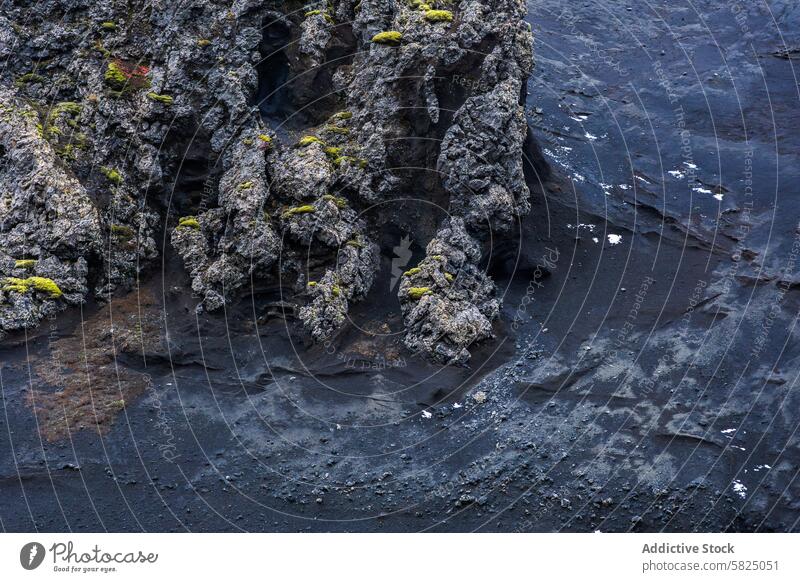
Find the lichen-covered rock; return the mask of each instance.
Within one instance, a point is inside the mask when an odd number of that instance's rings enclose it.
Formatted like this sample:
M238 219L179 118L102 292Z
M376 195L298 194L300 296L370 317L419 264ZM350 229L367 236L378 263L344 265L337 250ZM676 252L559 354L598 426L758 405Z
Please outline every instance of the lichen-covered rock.
M280 243L269 218L264 211L269 192L262 151L253 147L254 142L267 143L255 136L242 138L230 148L224 163L225 170L220 180L216 202L220 206L191 217L181 217L172 232L172 244L182 258L191 275L193 292L203 298L199 307L214 311L225 304L225 298L250 281L252 275L265 276L280 253Z
M444 136L437 166L443 177L443 185L450 194L453 210L462 216L471 227L508 230L514 219L530 211L529 194L523 172L522 147L526 137L527 126L520 97L532 65L532 53L530 33L525 22L513 19L502 26L506 34L485 58L481 66L474 94L467 98L455 114L452 124Z
M0 331L34 325L43 317L94 294L105 300L133 285L163 252L181 257L200 309L212 311L241 295L257 279L296 289L297 317L315 340L328 340L346 322L350 305L367 297L379 267L381 231L387 223L407 232L401 201L413 196L448 209L454 216L440 226L431 221L415 233L417 240L430 240L427 257L402 282L400 296L409 347L447 362L466 362L471 344L491 336L491 321L499 311L492 281L478 270L486 229L506 229L529 208L521 158L526 126L519 101L532 66L531 37L522 0L462 0L458 3L384 0L333 0L283 12L258 0L188 2L176 5L165 0L109 1L44 0L36 5L12 0L0 17L0 55L13 56L0 74L2 205L0 209L0 275L13 280L1 290ZM64 294L57 296L20 282L33 277L51 278ZM291 108L273 117L259 109L269 98ZM162 249L161 228L169 234Z
M87 292L87 259L95 256L101 248L101 231L99 214L80 182L61 168L56 153L44 137L36 112L8 90L0 90L0 244L0 319L0 331L31 327L44 317L52 315L70 305L79 304ZM60 292L53 293L50 286L37 284L25 285L17 282L31 278L35 281L50 281Z
M403 275L398 294L406 328L405 344L412 350L428 354L446 364L464 364L470 359L469 350L475 343L493 336L491 321L499 314L499 301L494 297L495 287L490 278L477 267L481 254L479 244L467 233L462 219L454 216L427 245L425 259Z
M328 269L319 281L307 281L307 294L312 298L310 303L300 309L298 315L305 327L316 341L324 341L330 338L342 325L346 320L349 301L364 299L372 286L379 261L378 247L362 235L357 235L343 243L338 250L336 267Z

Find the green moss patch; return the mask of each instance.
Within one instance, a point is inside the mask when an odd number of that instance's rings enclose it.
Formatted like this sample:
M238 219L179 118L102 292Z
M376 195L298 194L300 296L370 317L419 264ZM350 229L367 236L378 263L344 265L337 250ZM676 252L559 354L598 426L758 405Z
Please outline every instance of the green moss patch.
M296 215L311 213L313 213L317 210L311 205L303 205L301 206L293 207L288 209L282 213L282 218L286 219Z
M367 161L364 159L358 158L351 156L341 156L333 159L333 163L338 169L344 163L357 166L362 169L367 166Z
M22 75L16 79L15 84L18 88L28 84L33 83L40 83L45 81L44 77L36 73L31 72Z
M111 88L117 91L121 91L125 89L128 79L119 63L113 61L108 64L104 76L105 83Z
M308 135L301 138L298 143L298 146L305 147L313 143L320 143L324 145L324 141L315 136Z
M333 125L327 125L323 128L324 131L341 135L348 135L350 132L348 128L340 127Z
M402 34L398 31L385 31L377 34L372 37L371 41L374 43L388 45L399 45L402 39Z
M112 224L110 228L112 234L118 238L127 240L133 238L134 233L132 227L125 225Z
M451 22L453 19L453 14L451 11L443 10L427 10L425 13L425 19L430 22Z
M167 106L171 106L174 102L174 97L164 94L158 94L154 92L148 92L147 97L152 100L163 104Z
M338 208L342 209L347 206L347 200L341 197L337 197L329 194L325 194L322 198L327 201L334 202Z
M427 295L432 294L432 290L428 287L412 287L408 289L408 297L413 300L418 300Z
M51 279L42 277L33 276L24 279L12 277L9 277L4 280L3 290L23 294L31 291L35 291L46 294L51 298L55 299L60 298L63 294L61 290L55 282Z
M183 217L179 219L179 223L176 228L189 228L197 230L200 229L200 224L196 217L190 216L186 216L188 217Z
M108 167L102 166L98 169L106 176L106 178L110 181L115 184L119 185L124 181L121 174L118 170Z

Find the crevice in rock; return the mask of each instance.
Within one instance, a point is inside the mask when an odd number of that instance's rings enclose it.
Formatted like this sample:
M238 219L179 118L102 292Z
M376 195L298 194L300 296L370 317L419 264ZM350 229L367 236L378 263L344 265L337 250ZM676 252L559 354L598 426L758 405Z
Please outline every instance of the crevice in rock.
M288 57L286 53L286 47L291 40L292 32L292 25L288 20L275 18L266 24L262 30L262 39L259 49L262 58L256 68L259 81L255 99L262 118L266 125L276 130L277 134L285 133L288 128L287 123L300 123L299 115L295 115L297 110L293 102L288 82L291 74Z
M178 165L170 202L170 213L172 218L199 214L209 209L217 207L217 190L222 169L217 155L212 151L208 136L200 134L194 136L188 144L179 149L183 154Z
M284 139L289 139L290 134L300 132L307 128L320 124L342 107L339 96L331 91L333 75L337 68L348 65L352 62L355 43L350 24L337 24L324 50L322 64L306 63L306 57L299 52L300 34L300 25L285 17L278 17L276 12L264 18L266 22L262 29L262 38L259 48L262 59L257 65L258 85L255 99L264 123Z

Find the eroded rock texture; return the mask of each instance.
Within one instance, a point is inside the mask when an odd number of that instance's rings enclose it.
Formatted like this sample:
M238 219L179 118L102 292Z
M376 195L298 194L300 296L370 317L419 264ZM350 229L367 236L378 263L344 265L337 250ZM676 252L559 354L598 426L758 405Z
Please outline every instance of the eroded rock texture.
M6 61L0 77L0 277L0 331L27 327L93 294L102 299L131 287L163 253L179 253L202 310L214 311L244 293L253 280L275 281L292 288L299 318L314 340L329 340L345 322L351 304L368 296L379 266L379 234L385 224L398 224L398 206L385 203L414 196L446 209L448 217L428 234L427 257L402 278L398 297L407 329L406 346L445 362L467 362L472 344L489 337L499 310L493 282L479 267L489 231L505 232L530 208L521 163L526 126L520 101L532 64L532 38L520 0L405 1L369 0L302 4L239 0L231 2L196 0L177 4L160 0L107 1L43 0L33 9L20 0L5 4L0 20L0 56ZM279 104L283 115L261 115Z

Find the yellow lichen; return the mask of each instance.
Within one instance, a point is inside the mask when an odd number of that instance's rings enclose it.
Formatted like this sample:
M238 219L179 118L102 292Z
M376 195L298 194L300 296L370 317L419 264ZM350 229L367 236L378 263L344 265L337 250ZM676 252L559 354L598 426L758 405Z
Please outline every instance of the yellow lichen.
M121 68L117 63L112 61L113 62L108 63L104 76L105 83L115 90L122 91L126 86L128 79Z
M404 276L410 277L417 274L421 272L421 268L417 267L415 267L410 269L404 273Z
M39 292L48 294L50 298L55 299L60 298L63 294L61 290L58 286L52 279L36 276L32 276L24 279L9 277L4 280L3 291L11 291L22 294L26 293L32 290Z
M171 106L174 101L174 97L164 94L160 94L153 92L148 92L147 97L152 100L163 104L167 106Z
M329 23L334 23L334 19L332 17L327 11L323 11L319 9L315 9L304 13L304 17L308 18L313 16L322 15L325 20Z
M325 131L342 135L346 135L350 133L348 128L340 127L333 125L327 125L324 127L324 131Z
M398 45L402 39L402 34L398 31L385 31L377 34L372 37L371 42L379 44Z
M316 210L312 205L303 205L287 209L287 210L282 213L282 218L289 218L295 215L301 214L312 213Z
M412 287L408 289L408 297L413 300L420 300L423 296L428 295L432 293L431 289L428 287Z
M337 207L341 209L346 207L347 203L347 200L343 198L334 196L329 194L322 196L323 200L330 201L335 203Z
M350 156L341 156L333 159L333 164L338 167L340 167L342 163L346 162L353 165L356 165L363 169L367 166L367 161L363 159Z
M443 10L427 10L425 13L425 19L431 22L449 22L453 20L453 15L451 11Z
M24 269L28 269L34 267L37 261L33 259L19 259L15 261L15 268Z
M106 176L106 178L110 181L118 185L122 183L123 179L121 174L117 169L102 166L98 169Z
M320 143L324 145L324 142L315 136L308 135L301 138L298 143L299 147L304 147L309 145L313 143Z
M196 230L200 228L200 224L196 217L190 216L186 216L188 217L183 217L179 219L179 223L177 227L180 228L191 228Z

